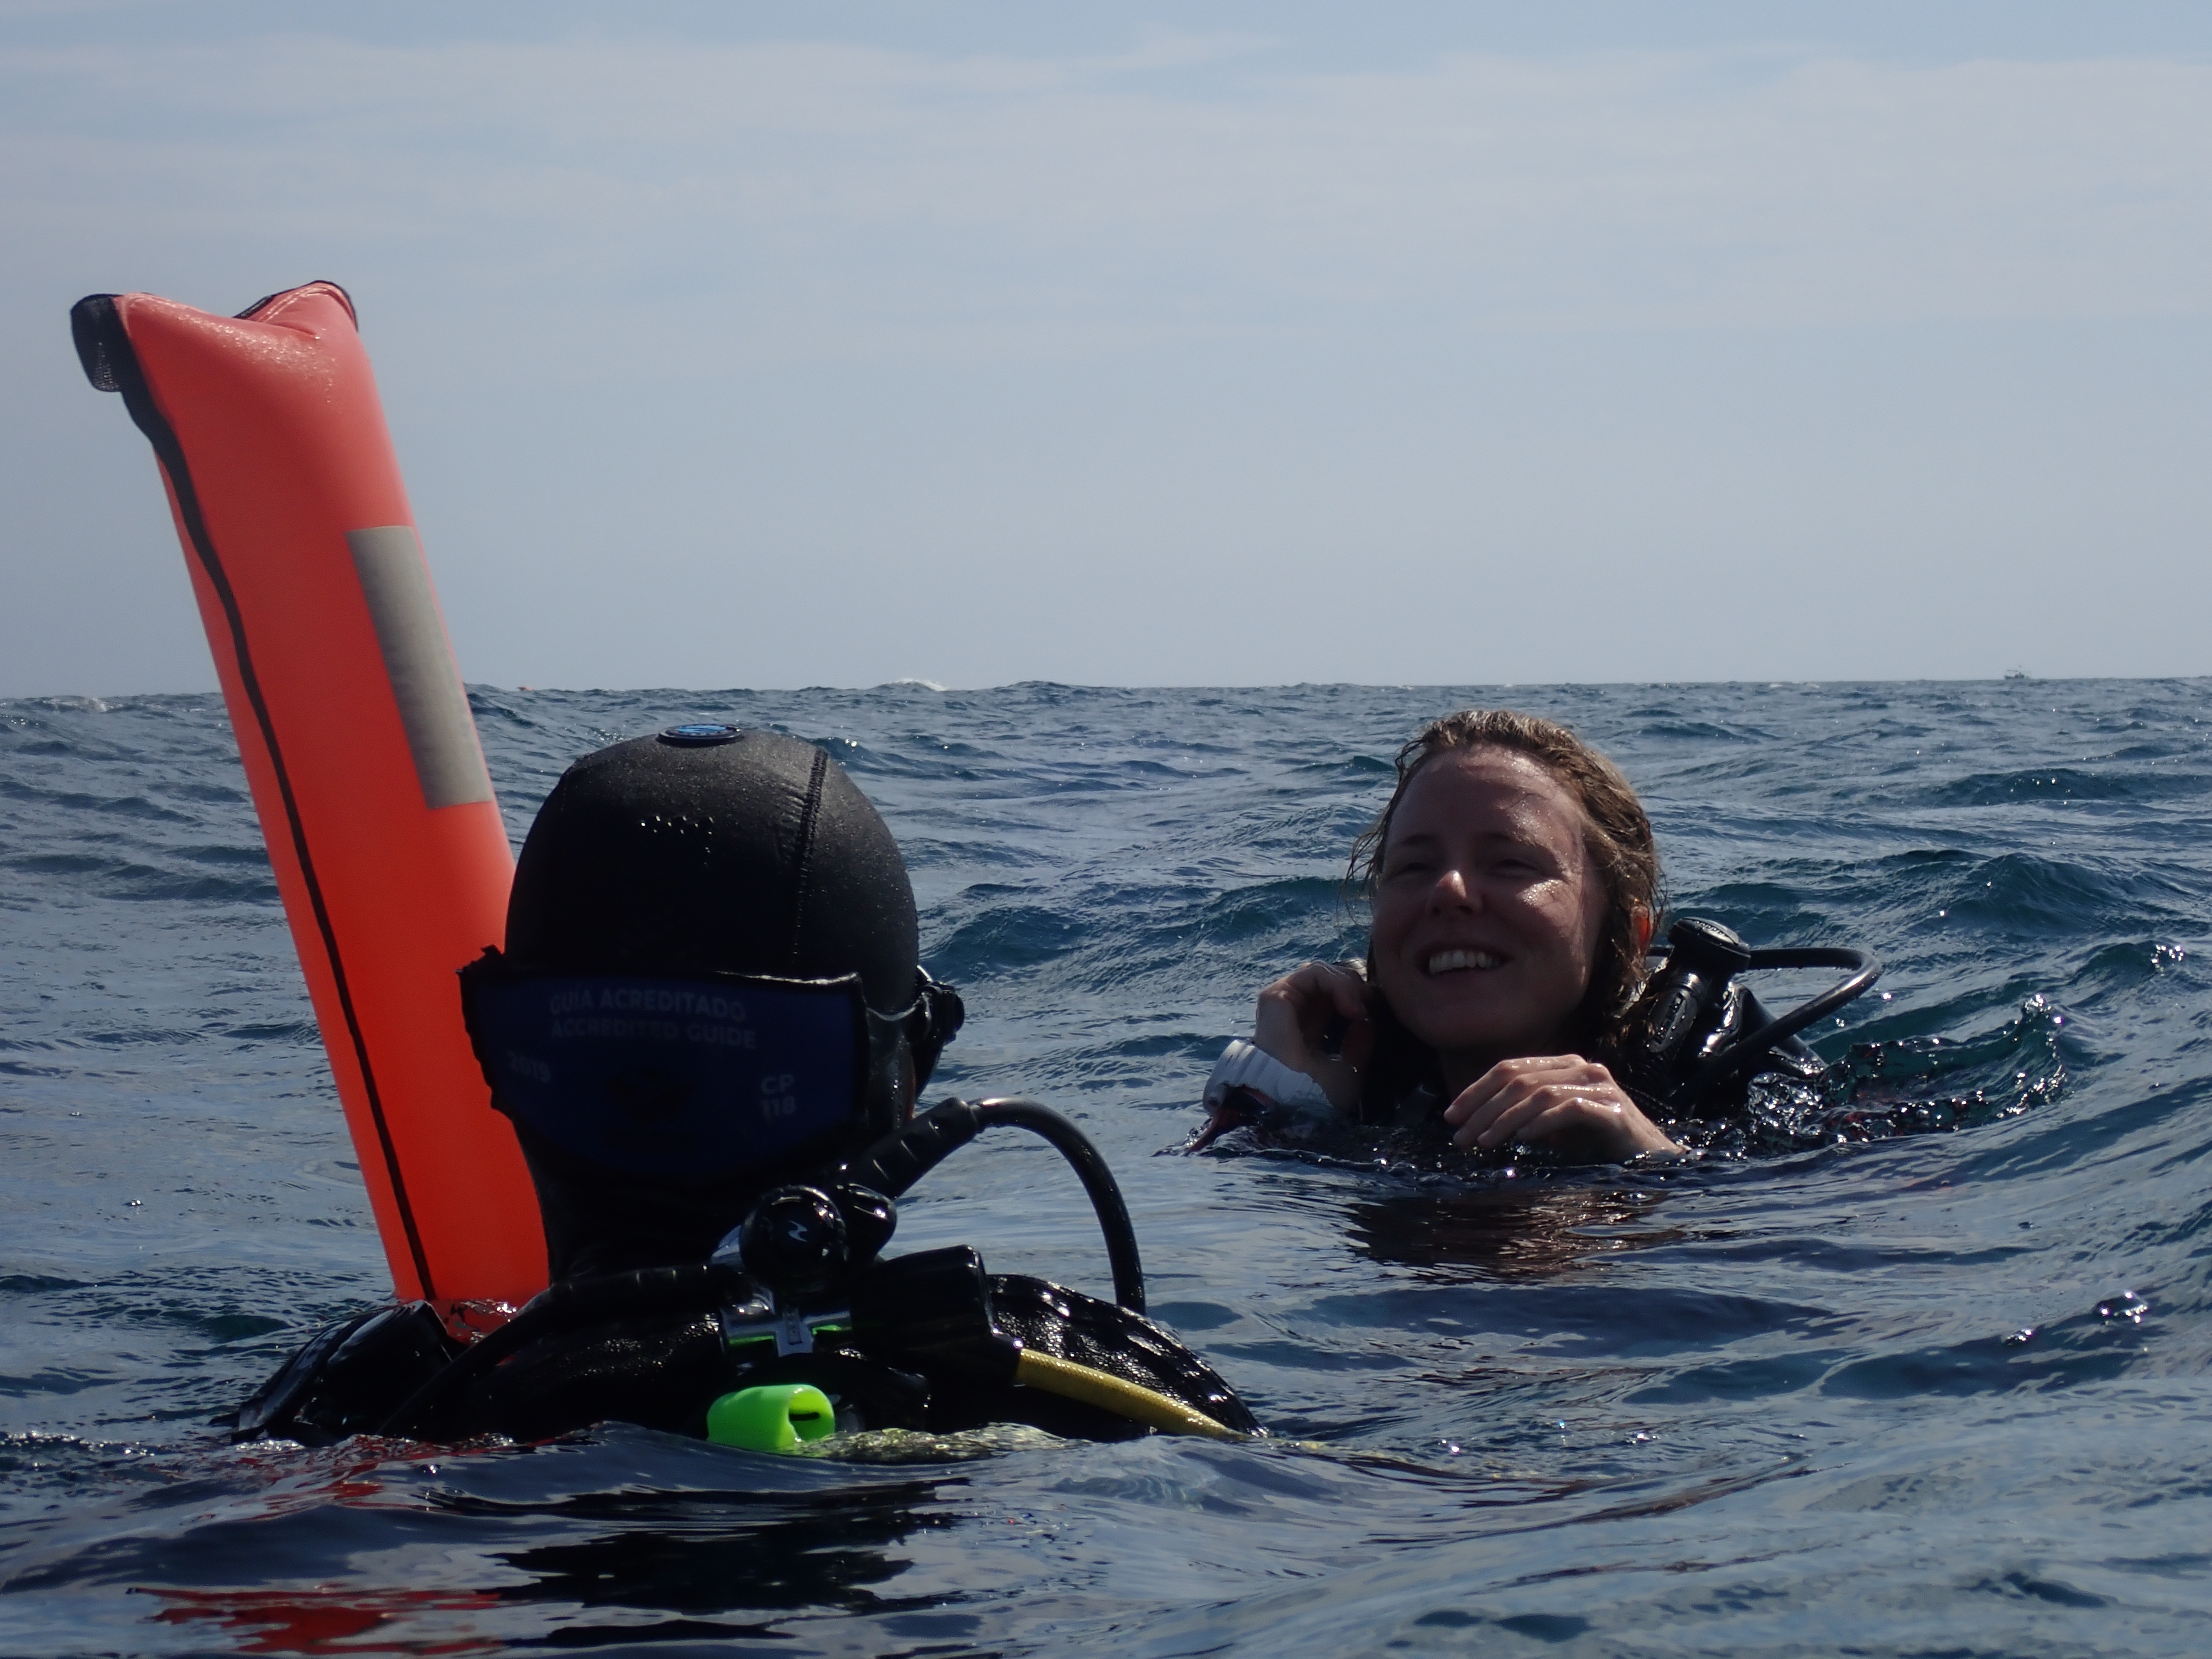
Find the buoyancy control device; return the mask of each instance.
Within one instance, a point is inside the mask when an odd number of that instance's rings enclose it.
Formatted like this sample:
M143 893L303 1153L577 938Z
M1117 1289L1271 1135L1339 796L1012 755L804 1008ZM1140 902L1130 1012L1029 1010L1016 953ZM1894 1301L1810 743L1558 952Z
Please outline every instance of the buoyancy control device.
M1031 1101L945 1101L816 1180L769 1190L708 1260L558 1281L498 1328L461 1347L424 1303L384 1310L319 1333L236 1413L237 1434L325 1442L362 1431L449 1442L488 1434L531 1441L613 1419L769 1449L817 1437L822 1401L841 1429L964 1430L1001 1422L1025 1423L1073 1437L1113 1439L1157 1431L1234 1439L1259 1431L1249 1409L1203 1360L1145 1316L1143 1270L1125 1201L1097 1147L1067 1119ZM1115 1297L1110 1304L1033 1277L990 1273L975 1249L962 1244L885 1258L902 1195L952 1151L996 1126L1035 1132L1059 1150L1081 1180L1104 1234Z

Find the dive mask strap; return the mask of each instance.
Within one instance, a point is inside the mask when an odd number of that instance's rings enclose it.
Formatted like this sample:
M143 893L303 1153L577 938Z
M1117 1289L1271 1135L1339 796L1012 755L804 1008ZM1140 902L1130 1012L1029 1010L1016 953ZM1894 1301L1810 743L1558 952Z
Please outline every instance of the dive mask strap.
M917 1091L927 1082L946 1044L952 1041L965 1022L964 1000L951 985L934 978L926 969L916 968L915 1000L902 1015L895 1016L914 1056Z
M644 1177L696 1181L780 1164L867 1129L877 1079L896 1068L902 1023L869 1010L857 975L817 981L740 975L577 972L516 968L490 948L459 973L464 1020L497 1109L589 1163Z

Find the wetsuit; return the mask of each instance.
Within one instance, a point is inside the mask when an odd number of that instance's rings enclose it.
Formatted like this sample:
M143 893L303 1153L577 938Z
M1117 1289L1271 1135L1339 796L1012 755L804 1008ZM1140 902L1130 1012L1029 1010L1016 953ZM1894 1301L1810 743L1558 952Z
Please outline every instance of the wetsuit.
M1747 1069L1675 1110L1668 1103L1706 1056L1768 1022L1769 1013L1752 992L1740 984L1729 984L1700 1039L1670 1064L1659 1064L1638 1051L1601 1057L1627 1094L1656 1121L1692 1116L1710 1121L1739 1115L1747 1109L1753 1080L1762 1077L1815 1081L1824 1068L1817 1055L1795 1036L1778 1041ZM1334 1111L1322 1086L1310 1076L1285 1064L1249 1042L1237 1039L1228 1045L1208 1078L1203 1101L1214 1119L1200 1134L1201 1146L1237 1121L1249 1121L1255 1108L1278 1107L1315 1115ZM1360 1120L1405 1129L1433 1122L1451 1100L1433 1075L1380 1103L1362 1103Z
M1144 1425L1097 1406L1010 1382L982 1356L919 1329L817 1333L811 1352L777 1355L774 1341L726 1328L716 1312L651 1313L607 1321L529 1344L428 1413L395 1426L392 1415L465 1352L427 1302L372 1311L323 1328L237 1411L232 1425L239 1438L280 1437L324 1444L358 1432L399 1431L445 1442L489 1435L534 1442L611 1420L704 1438L708 1408L720 1395L758 1383L811 1382L839 1402L841 1424L946 1432L999 1422L1027 1424L1069 1437L1117 1440L1145 1433ZM1122 1308L1035 1278L990 1275L988 1321L998 1336L1163 1394L1239 1432L1257 1428L1249 1411L1218 1375L1164 1330ZM901 1265L949 1254L927 1251L882 1264L896 1278ZM908 1302L894 1284L885 1285L890 1300Z

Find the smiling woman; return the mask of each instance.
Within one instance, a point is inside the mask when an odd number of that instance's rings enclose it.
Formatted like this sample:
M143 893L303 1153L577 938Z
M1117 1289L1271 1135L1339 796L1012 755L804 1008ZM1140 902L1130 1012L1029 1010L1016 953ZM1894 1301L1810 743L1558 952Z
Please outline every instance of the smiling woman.
M1351 880L1372 905L1369 955L1363 963L1307 963L1260 993L1252 1042L1231 1044L1208 1086L1209 1100L1240 1086L1285 1103L1326 1101L1340 1111L1409 1125L1438 1116L1464 1149L1540 1144L1578 1161L1605 1161L1683 1150L1650 1118L1610 1065L1634 1016L1659 904L1659 866L1650 825L1631 786L1613 765L1561 725L1510 711L1468 710L1431 723L1397 756L1397 789L1352 853Z

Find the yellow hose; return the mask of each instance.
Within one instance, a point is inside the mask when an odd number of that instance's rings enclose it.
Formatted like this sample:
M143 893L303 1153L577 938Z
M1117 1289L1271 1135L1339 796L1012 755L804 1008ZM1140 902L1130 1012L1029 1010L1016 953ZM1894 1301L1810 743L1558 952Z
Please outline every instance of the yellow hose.
M1094 1406L1168 1433L1198 1435L1221 1440L1238 1440L1246 1437L1176 1399L1099 1370L1025 1348L1017 1357L1014 1382Z

